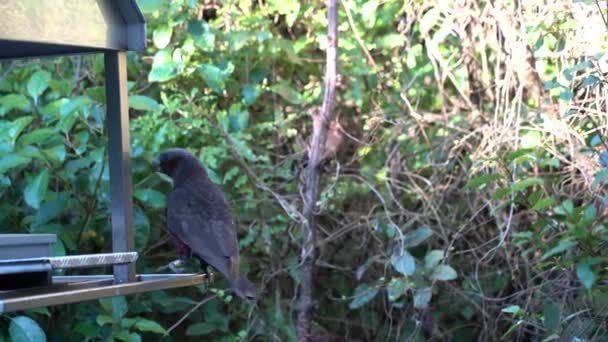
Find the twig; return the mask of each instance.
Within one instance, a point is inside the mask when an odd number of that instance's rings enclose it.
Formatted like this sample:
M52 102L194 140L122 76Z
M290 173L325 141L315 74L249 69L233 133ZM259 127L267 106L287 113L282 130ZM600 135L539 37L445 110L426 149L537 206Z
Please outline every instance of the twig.
M201 307L203 305L209 301L217 297L218 295L216 294L214 295L206 298L202 300L198 303L183 316L174 324L167 330L167 335L168 335L188 317L195 311Z
M349 25L357 41L367 58L369 63L373 66L374 70L377 71L378 67L374 60L369 51L366 47L356 28L354 21L352 17L350 9L347 4L345 0L340 0L341 3L345 10L347 17Z

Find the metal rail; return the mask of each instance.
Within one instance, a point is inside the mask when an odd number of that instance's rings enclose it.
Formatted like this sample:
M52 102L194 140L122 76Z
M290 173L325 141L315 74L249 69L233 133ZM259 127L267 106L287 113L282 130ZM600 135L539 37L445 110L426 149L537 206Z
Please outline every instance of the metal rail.
M0 291L0 314L39 307L73 303L101 298L126 295L144 292L162 290L180 287L198 285L204 283L205 279L204 274L156 274L152 275L138 275L135 282L115 284L113 275L89 276L53 276L53 285L44 287L7 291Z

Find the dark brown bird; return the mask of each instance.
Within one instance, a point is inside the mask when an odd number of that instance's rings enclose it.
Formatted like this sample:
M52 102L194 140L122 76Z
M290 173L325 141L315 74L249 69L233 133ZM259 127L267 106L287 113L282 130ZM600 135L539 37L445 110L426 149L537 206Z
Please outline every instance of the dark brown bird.
M207 266L211 265L224 276L232 290L241 298L255 298L255 287L246 277L240 273L240 262L237 237L230 208L221 190L212 183L200 161L186 150L176 148L163 151L153 162L153 166L173 179L173 189L167 197L166 218L168 228L176 244L180 257L180 261L184 261L192 255L199 259L203 271L207 274Z

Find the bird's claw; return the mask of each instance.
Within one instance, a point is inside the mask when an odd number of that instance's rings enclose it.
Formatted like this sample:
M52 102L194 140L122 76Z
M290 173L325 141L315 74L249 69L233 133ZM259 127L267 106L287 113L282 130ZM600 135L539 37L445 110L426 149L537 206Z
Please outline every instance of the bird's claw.
M211 272L206 272L202 274L203 276L203 283L208 284L210 284L214 282L214 274Z

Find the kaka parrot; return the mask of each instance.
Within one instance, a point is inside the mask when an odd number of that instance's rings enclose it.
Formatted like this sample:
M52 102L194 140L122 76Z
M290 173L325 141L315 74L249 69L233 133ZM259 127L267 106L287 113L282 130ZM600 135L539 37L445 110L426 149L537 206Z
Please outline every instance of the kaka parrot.
M211 265L224 276L233 292L240 297L250 299L255 297L255 287L246 277L240 273L240 263L237 236L230 208L221 190L212 183L207 174L206 170L197 158L184 149L173 148L163 151L153 162L154 168L172 178L173 182L173 190L168 194L166 209L166 223L177 248L180 258L171 264L186 261L188 257L193 256L199 259L203 272L207 274L207 266Z

